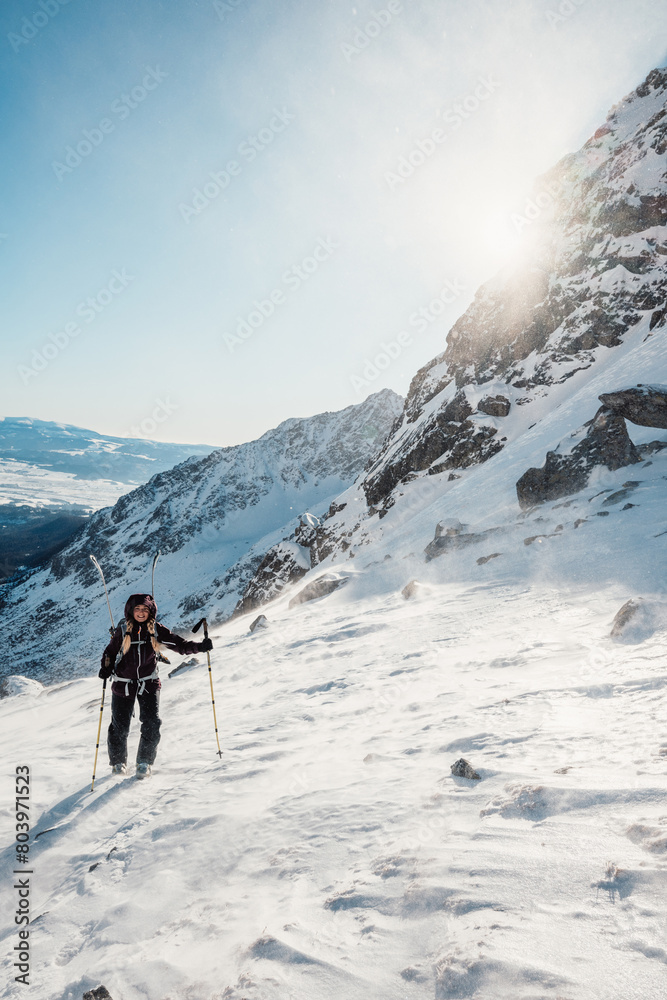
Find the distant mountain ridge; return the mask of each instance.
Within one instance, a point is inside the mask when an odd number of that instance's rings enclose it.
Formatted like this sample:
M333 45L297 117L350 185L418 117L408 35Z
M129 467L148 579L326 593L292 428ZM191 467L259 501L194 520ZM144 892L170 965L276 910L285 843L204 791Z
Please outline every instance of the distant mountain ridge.
M94 510L113 505L121 495L160 472L192 456L203 456L213 451L213 446L172 444L148 440L112 437L64 423L26 418L0 418L0 578L9 577L19 566L34 566L57 551Z
M145 482L157 472L170 468L192 455L203 456L214 450L214 445L193 444L176 444L150 440L114 437L64 423L26 418L5 417L0 420L0 490L4 489L3 472L10 470L14 462L76 477L77 480L107 480L129 485L135 485ZM61 502L67 502L67 494L61 494Z

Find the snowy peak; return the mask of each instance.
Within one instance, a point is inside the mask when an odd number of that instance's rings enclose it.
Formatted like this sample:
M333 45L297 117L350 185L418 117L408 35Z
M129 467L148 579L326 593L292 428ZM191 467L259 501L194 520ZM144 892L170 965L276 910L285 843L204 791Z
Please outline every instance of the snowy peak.
M479 288L472 304L450 330L444 351L421 369L412 380L401 421L362 484L370 505L385 505L397 484L416 474L448 472L451 477L496 455L512 437L512 428L527 422L516 413L529 414L559 386L604 360L609 350L620 347L631 332L646 328L646 334L658 335L666 323L667 263L667 69L652 71L644 83L612 110L606 122L579 151L564 158L536 184L530 215L515 217L525 243L521 257Z

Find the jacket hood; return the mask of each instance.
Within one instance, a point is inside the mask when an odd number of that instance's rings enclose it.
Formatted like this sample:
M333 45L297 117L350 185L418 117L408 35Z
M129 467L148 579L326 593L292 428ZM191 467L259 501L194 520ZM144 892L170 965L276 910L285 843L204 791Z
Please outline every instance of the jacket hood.
M128 599L125 606L124 613L126 620L133 620L133 611L136 606L143 604L149 609L149 619L155 619L157 612L157 606L152 595L144 594L133 594Z

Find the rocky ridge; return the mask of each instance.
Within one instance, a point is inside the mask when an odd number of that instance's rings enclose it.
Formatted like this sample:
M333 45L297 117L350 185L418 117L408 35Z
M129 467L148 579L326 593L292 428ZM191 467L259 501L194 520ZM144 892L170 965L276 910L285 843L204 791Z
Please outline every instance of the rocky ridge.
M536 198L547 206L531 226L525 260L518 267L506 269L479 289L471 306L450 329L445 350L414 375L401 420L362 483L370 506L387 505L395 487L409 475L464 469L493 457L507 441L506 418L514 407L526 407L547 396L551 387L594 365L606 351L619 346L630 329L648 315L651 333L664 327L667 283L667 192L664 155L667 144L667 69L653 70L641 86L612 109L605 123L578 153L568 155L538 182Z

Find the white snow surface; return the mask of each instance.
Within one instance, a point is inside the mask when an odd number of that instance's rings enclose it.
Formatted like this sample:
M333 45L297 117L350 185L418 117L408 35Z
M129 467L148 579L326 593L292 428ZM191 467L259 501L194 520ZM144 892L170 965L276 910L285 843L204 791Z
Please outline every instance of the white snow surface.
M7 766L2 788L4 912L15 910L12 779L15 764L31 770L31 998L70 1000L103 982L115 1000L347 998L351 1000L474 997L496 1000L656 1000L664 995L667 905L667 768L665 630L658 616L637 645L610 641L610 620L629 592L617 582L593 587L529 578L524 552L537 564L553 549L586 543L599 553L610 539L609 516L539 546L519 546L513 558L485 563L468 582L448 582L452 563L403 559L347 568L348 585L330 596L288 611L288 594L265 609L271 626L250 636L247 617L213 631L212 672L223 755L217 758L206 660L163 682L163 737L152 779L111 778L102 745L94 792L89 792L102 684L93 677L0 701L0 741ZM26 996L11 967L17 928L5 921L2 958L8 981L3 997ZM463 755L479 771L480 782L450 776L450 764ZM618 559L633 559L634 535L618 541ZM418 573L417 597L405 601L399 590ZM137 721L130 736L130 762L137 744Z
M38 509L47 509L64 505L72 505L87 512L113 505L119 497L134 489L136 485L103 479L92 480L80 478L74 474L40 467L27 462L0 458L0 504L26 505Z

